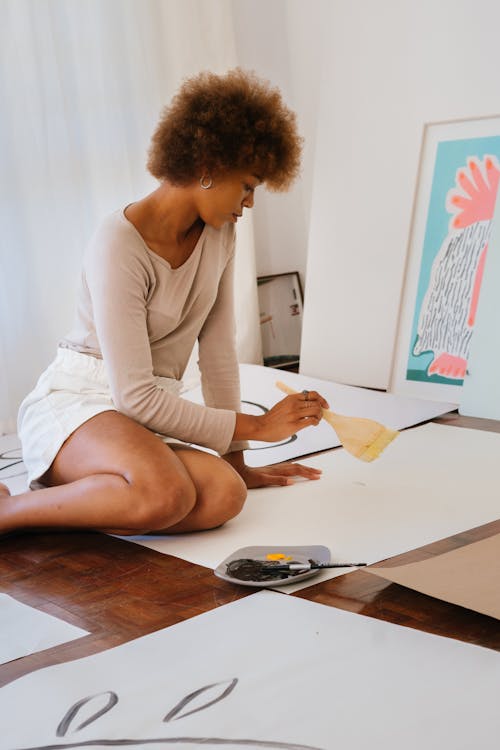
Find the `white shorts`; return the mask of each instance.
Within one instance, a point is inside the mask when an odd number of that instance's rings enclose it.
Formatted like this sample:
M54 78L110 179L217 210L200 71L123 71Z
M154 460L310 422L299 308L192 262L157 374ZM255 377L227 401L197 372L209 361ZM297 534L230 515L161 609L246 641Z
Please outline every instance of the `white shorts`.
M64 348L59 348L56 358L40 377L33 391L25 398L20 407L18 418L18 432L22 446L23 460L27 470L30 489L36 489L43 486L38 480L50 467L63 444L74 431L89 419L102 412L116 409L112 399L103 361L92 356ZM159 387L180 394L183 382L167 378L156 377ZM167 438L167 442L178 443L174 438Z

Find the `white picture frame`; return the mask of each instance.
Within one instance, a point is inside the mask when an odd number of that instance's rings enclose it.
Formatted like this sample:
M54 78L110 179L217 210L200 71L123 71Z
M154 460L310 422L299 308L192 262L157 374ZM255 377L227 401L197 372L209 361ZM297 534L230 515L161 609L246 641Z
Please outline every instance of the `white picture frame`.
M500 115L472 119L426 123L424 128L396 337L394 349L389 391L403 395L458 404L466 369L483 269L492 222L500 173Z

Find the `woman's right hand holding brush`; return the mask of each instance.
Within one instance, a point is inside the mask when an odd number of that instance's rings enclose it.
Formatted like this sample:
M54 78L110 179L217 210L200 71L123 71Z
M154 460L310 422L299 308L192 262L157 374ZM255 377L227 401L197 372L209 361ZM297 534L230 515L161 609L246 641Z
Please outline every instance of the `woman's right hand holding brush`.
M323 409L329 409L327 401L315 391L306 391L288 396L279 402L263 415L256 416L237 413L236 418L236 425L233 440L246 440L250 439L268 442L273 442L285 439L306 427L318 425L323 415Z

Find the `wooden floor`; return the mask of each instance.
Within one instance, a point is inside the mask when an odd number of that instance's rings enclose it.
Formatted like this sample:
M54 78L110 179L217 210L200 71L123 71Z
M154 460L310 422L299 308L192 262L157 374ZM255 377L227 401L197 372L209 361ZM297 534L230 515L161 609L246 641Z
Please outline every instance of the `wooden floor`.
M90 631L89 636L0 666L0 686L41 667L89 655L183 620L255 592L249 588L228 583L217 578L211 570L108 536L90 533L54 534L50 533L4 538L0 543L0 590L23 602ZM498 620L426 596L358 570L298 592L295 596L369 616L476 644L500 651L500 625ZM500 520L391 559L394 563L411 562L444 552L500 532ZM500 432L500 422L462 418L455 413L434 421Z

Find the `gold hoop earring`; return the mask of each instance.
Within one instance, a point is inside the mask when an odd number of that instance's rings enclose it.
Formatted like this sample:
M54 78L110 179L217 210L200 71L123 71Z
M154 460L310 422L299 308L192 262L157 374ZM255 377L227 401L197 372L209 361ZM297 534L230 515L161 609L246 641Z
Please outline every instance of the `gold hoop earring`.
M211 177L209 176L205 176L205 175L200 178L199 184L200 183L201 188L206 190L211 188L213 183ZM208 182L205 181L208 180Z

